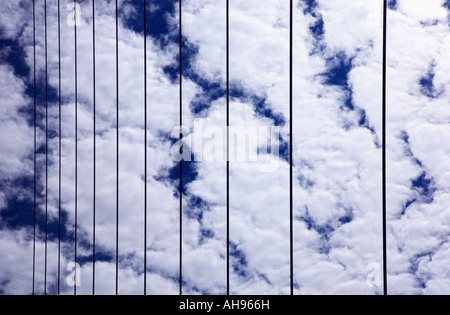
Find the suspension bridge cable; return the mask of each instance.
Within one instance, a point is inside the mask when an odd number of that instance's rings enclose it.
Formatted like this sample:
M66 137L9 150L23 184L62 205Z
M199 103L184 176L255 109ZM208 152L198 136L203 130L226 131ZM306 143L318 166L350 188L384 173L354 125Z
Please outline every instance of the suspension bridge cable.
M116 0L116 129L116 191L116 295L120 294L119 293L119 9L118 0Z
M58 107L59 141L58 174L58 290L58 295L60 295L61 283L61 239L62 209L62 199L61 201L62 193L62 108L61 85L61 31L60 26L61 22L60 5L60 0L58 0L58 100Z
M293 226L294 218L294 210L293 206L294 202L293 197L293 187L294 183L293 174L293 0L291 0L290 3L290 85L289 89L290 117L290 273L291 295L294 295L294 224Z
M148 200L147 191L148 187L147 180L148 173L147 171L148 167L147 163L148 153L147 143L148 139L148 134L147 107L147 10L147 2L148 1L144 0L144 129L145 127L144 136L144 169L145 167L144 176L145 179L144 184L144 247L144 295L147 295L147 218L147 212Z
M227 180L226 184L227 196L227 295L230 295L230 135L229 131L230 123L230 76L229 47L229 0L227 0L226 3L226 69L226 115L227 137Z
M386 126L387 118L386 112L387 104L387 12L388 8L387 4L387 0L384 0L383 7L383 71L382 104L382 121L383 119L382 128L382 141L383 145L382 149L383 153L382 164L383 172L382 176L383 184L383 198L382 196L383 204L383 268L384 290L384 295L388 295L388 283L387 270L387 173L387 142L387 130Z
M44 274L44 295L47 295L47 286L48 252L48 39L47 35L48 31L47 20L47 0L44 0L44 19L45 41L45 142L46 140L45 151L45 241Z
M183 122L183 95L182 82L183 84L182 75L182 0L179 0L179 78L179 86L180 92L179 96L180 100L179 106L180 124L180 167L179 198L180 213L179 215L180 223L179 221L180 229L180 255L180 264L179 269L180 295L184 294L183 293L183 283L182 285L183 277L183 223L182 225L183 217L183 190L182 186L183 182L183 145L182 141L183 137L183 132L182 128Z
M77 269L77 264L78 256L77 258L78 244L78 63L77 40L77 26L78 18L77 5L77 0L74 1L75 7L74 11L75 15L74 32L75 49L74 47L75 55L75 251L74 255L75 259L75 268L74 277L75 281L74 286L74 295L77 295L77 284L78 280Z
M183 41L182 6L182 2L183 1L179 0L178 12L179 18L179 27L180 53L180 91L180 295L183 295Z
M37 91L36 68L36 13L35 0L33 0L33 56L34 78L34 193L33 202L34 220L33 243L33 271L32 290L32 294L35 295L36 269L36 225L37 203Z
M95 25L95 0L92 0L92 19L93 58L93 265L92 288L92 292L95 296L96 274L96 168L97 170L96 161L96 153L97 149L96 136L96 48Z

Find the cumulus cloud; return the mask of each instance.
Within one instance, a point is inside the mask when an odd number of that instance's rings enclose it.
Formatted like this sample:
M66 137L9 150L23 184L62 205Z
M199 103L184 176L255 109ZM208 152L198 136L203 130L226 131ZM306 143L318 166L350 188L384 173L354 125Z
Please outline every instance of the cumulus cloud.
M30 99L24 95L25 87L24 82L15 76L12 68L5 64L0 65L0 80L2 92L0 98L2 104L0 113L1 119L0 129L1 145L0 157L2 161L0 168L0 174L4 180L10 180L21 176L28 175L32 170L31 166L26 159L29 155L31 149L32 152L33 142L28 141L33 138L33 133L24 116L20 116L20 111L25 109L25 106L30 103Z
M294 16L294 94L295 234L295 288L297 294L380 294L381 288L368 285L369 266L382 266L381 207L381 142L382 2L373 0L356 3L348 1L296 1ZM389 10L388 172L389 176L389 288L392 293L440 293L448 288L448 257L448 172L444 164L450 152L446 146L447 125L449 38L447 14L442 1L432 1L425 7L418 1L402 1ZM157 25L149 18L148 57L148 143L144 144L144 44L141 7L136 2L121 1L119 44L119 222L120 294L142 294L144 274L144 182L148 183L148 294L178 294L179 269L179 170L171 155L175 139L169 138L179 119L177 2L153 3L147 14L158 14ZM289 3L260 0L230 2L230 125L280 128L280 156L276 172L262 172L265 161L230 163L231 292L235 294L289 294L289 164L286 150L289 132ZM62 106L62 208L63 212L62 279L70 275L65 266L74 259L75 199L78 205L78 231L82 281L79 294L90 294L92 286L93 192L93 74L91 2L81 1L82 22L77 29L78 77L78 193L75 197L75 80L74 29L65 23L65 4L63 0L61 32ZM0 207L2 213L1 248L7 254L0 259L1 270L9 270L1 279L0 293L31 293L32 225L11 226L9 214L15 211L12 199L32 200L33 145L32 92L32 70L22 73L9 58L11 51L1 49L1 120ZM202 119L203 131L208 130L204 143L226 132L226 28L225 2L217 0L183 2L183 115L186 142L195 141L194 119ZM113 1L96 2L96 240L97 246L96 293L113 294L115 290L116 176L116 126L115 9ZM183 285L185 294L225 294L226 286L226 162L184 162L183 203ZM48 204L50 229L48 282L51 293L56 293L58 247L57 243L59 164L58 54L56 0L48 0L49 164ZM44 40L43 1L37 1L38 135L38 193L37 292L43 293L43 217L45 209L45 164ZM31 6L21 1L2 5L1 34L24 51L22 67L33 69ZM144 146L148 147L148 178L144 173ZM19 178L28 178L21 188L11 189ZM63 294L71 294L74 289L63 284ZM259 147L253 145L248 149L257 154ZM25 211L29 218L33 210L31 205Z

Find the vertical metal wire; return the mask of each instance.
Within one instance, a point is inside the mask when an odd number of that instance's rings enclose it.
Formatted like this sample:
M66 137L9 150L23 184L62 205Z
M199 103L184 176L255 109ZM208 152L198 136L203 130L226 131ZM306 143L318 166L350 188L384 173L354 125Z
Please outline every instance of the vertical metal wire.
M182 0L179 0L179 74L180 102L179 106L180 124L180 168L179 197L180 215L179 213L180 221L179 223L180 227L180 265L180 271L179 269L180 277L179 281L180 283L180 295L184 294L183 293L183 230L183 191L182 187L183 181L183 145L182 141L183 137L183 132L182 128L183 122L183 95L182 82L183 84L182 75Z
M93 20L92 25L93 52L93 267L92 290L92 294L95 295L96 275L96 153L97 149L96 136L96 48L95 25L95 0L92 0L92 16Z
M382 149L383 153L382 163L383 175L382 173L383 187L383 259L383 267L384 289L384 295L388 295L388 291L387 262L387 173L387 142L387 130L386 126L387 118L386 110L387 106L387 12L388 8L387 4L387 0L384 0L383 7L383 71L382 104L382 114L383 118L382 127L382 141L383 145Z
M61 21L60 6L60 0L58 0L58 93L59 103L58 107L59 125L59 144L58 173L58 295L60 295L61 283L61 235L62 213L62 154L62 107L61 84L61 32L60 25Z
M293 187L294 183L293 168L293 0L291 0L290 3L290 85L289 89L290 115L290 176L290 273L291 295L294 295L294 224L293 226L294 218L294 210L293 206L294 202L293 197Z
M33 205L34 217L33 246L33 270L32 291L32 295L35 295L36 269L36 225L37 203L37 141L37 91L36 68L36 15L35 0L33 0L33 51L34 83L34 190Z
M119 9L118 0L116 0L116 129L116 191L116 295L120 294L119 293Z
M78 18L77 5L77 0L75 0L75 10L74 8L75 16L74 30L75 50L75 256L75 270L74 274L75 276L74 291L74 295L77 295L77 267L78 235L78 64L77 41L77 24Z
M44 275L44 295L47 295L47 280L48 258L48 56L47 17L47 0L44 0L44 10L45 44L45 137L46 141L45 150L45 240Z
M229 0L227 0L226 3L226 82L226 116L227 138L227 181L226 185L227 195L227 295L230 295L230 135L229 131L230 123L230 76L229 47Z
M147 295L147 218L148 220L147 213L148 199L147 192L148 186L147 181L148 173L147 171L148 167L147 163L148 155L148 149L147 144L148 138L147 101L147 10L147 2L148 1L144 0L144 129L145 127L144 135L145 133L144 140L144 176L145 179L144 184L144 242L144 295Z

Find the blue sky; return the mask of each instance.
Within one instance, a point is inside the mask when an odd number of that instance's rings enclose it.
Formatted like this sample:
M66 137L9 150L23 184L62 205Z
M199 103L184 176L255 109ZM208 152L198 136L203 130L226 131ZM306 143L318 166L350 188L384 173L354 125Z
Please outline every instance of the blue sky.
M295 294L381 294L383 289L368 282L368 266L382 265L381 142L382 0L346 1L295 0L294 27L294 126ZM450 291L450 237L448 144L449 126L450 41L448 0L398 0L389 2L388 37L388 263L390 294L441 294ZM148 294L179 294L179 167L170 154L177 140L170 136L179 123L179 54L178 1L148 0L147 19L149 176L144 178L144 74L143 1L120 0L119 60L120 78L120 242L120 294L143 294L144 181L148 182ZM233 126L279 128L280 156L265 155L257 145L246 148L259 156L259 160L230 163L231 294L289 294L289 164L288 160L289 118L289 1L255 0L230 0L230 119ZM30 294L32 289L33 201L33 49L31 0L0 2L0 250L0 294ZM183 116L186 144L196 142L195 122L201 119L206 143L226 130L226 21L225 0L184 0L183 5ZM226 288L226 162L207 160L183 163L183 286L185 294L225 294ZM96 48L97 154L96 291L100 294L114 294L115 282L115 1L96 2ZM37 46L37 220L36 293L43 294L44 263L45 198L48 197L48 294L57 293L58 223L58 95L57 0L48 0L48 58L49 146L45 146L44 0L37 0ZM82 283L77 292L90 295L92 287L93 128L92 27L91 1L80 1L82 22L78 29L78 230ZM72 288L65 285L66 267L74 257L74 153L75 138L74 29L66 23L68 1L61 1L62 111L62 294L72 294ZM48 184L45 188L45 151L49 153ZM277 170L268 172L266 161L277 162Z

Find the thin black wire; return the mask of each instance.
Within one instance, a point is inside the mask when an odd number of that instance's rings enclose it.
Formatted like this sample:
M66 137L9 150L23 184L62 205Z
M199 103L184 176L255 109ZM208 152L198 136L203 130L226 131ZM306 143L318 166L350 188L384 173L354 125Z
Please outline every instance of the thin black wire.
M182 83L183 82L182 77L182 0L179 0L179 66L179 72L180 80L179 84L180 92L180 109L179 107L180 115L180 180L179 187L180 193L179 197L180 209L180 268L180 280L179 278L180 286L180 295L184 294L183 293L183 286L182 282L183 278L183 226L182 222L183 218L183 204L182 200L183 196L183 191L182 187L183 179L183 143L182 145L183 133L182 129L183 121L183 102L182 98L183 94Z
M294 217L293 202L294 204L293 195L293 0L291 0L290 3L290 90L289 94L290 100L290 269L291 295L294 295L294 234L294 230L293 221Z
M46 163L45 170L45 263L44 286L44 295L47 295L47 280L48 258L48 49L47 26L47 0L44 0L44 20L45 28L45 88L46 110L45 116L46 126L46 134L45 136L46 140L45 159Z
M382 109L383 121L382 126L383 131L382 140L383 145L382 149L383 153L382 163L383 173L383 219L383 267L384 289L384 295L388 295L388 290L387 263L387 173L387 153L386 149L387 133L386 125L387 119L386 111L387 97L387 11L388 7L387 4L387 0L384 0L383 17L383 74Z
M148 171L147 173L148 164L147 166L148 151L147 144L148 138L147 131L148 127L147 114L147 11L146 13L147 6L147 2L148 1L144 0L144 114L145 128L144 137L145 157L144 166L145 170L144 179L145 177L144 186L144 222L145 220L144 227L144 295L147 295L147 218L147 207L148 201L147 191L148 187L147 182Z
M226 70L227 92L226 99L227 97L226 110L227 138L227 184L226 182L227 190L227 295L230 295L230 196L229 198L230 192L230 136L229 132L230 122L230 93L229 62L229 0L227 0L226 3L226 65L227 69Z
M75 256L74 254L75 262L75 271L74 273L75 277L74 290L74 295L77 295L77 269L78 231L78 71L77 40L77 23L78 19L77 12L77 0L75 0L75 20L74 27L75 35L74 33L75 45Z
M95 288L96 266L96 52L95 29L95 0L92 0L92 8L93 24L92 28L93 36L93 273L92 290L94 296L95 294Z
M34 75L34 198L33 204L34 218L33 246L33 273L32 290L32 294L35 295L35 290L36 268L36 216L37 204L36 200L37 190L37 91L36 68L36 27L35 0L33 0L33 39L34 47L33 45L34 53L33 59Z
M116 128L117 126L116 133L116 189L116 295L120 294L119 293L119 41L119 11L118 0L116 0Z
M62 108L61 85L61 34L60 25L61 21L60 6L60 0L58 0L58 67L59 71L58 75L59 105L59 155L58 186L58 224L58 295L60 295L61 281L61 225L62 221L61 217L62 207L61 199L62 193Z

